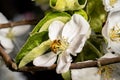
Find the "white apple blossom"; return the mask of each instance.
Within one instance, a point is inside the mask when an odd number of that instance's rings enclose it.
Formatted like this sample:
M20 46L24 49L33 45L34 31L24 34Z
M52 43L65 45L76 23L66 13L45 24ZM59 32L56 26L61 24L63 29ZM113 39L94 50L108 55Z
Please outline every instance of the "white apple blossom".
M105 9L107 12L110 11L115 10L120 8L120 0L103 0L103 4L105 8Z
M82 16L78 14L74 14L71 18L72 19L65 24L63 22L59 21L54 21L50 24L49 29L49 37L52 43L51 44L51 48L52 52L48 53L45 54L34 59L33 64L36 66L50 66L54 64L57 58L57 56L58 56L56 72L59 73L63 73L67 71L68 71L72 61L72 57L70 55L71 53L74 57L75 55L76 57L77 53L80 53L84 45L86 40L88 39L91 32L89 24Z
M71 76L72 80L119 80L120 78L120 74L119 76L120 70L119 66L120 64L118 63L114 64L105 66L98 67L100 68L94 67L89 68L77 69L72 69L71 72ZM105 55L100 58L100 59L109 58L117 57L118 56L111 53L106 53ZM103 70L105 71L102 71Z
M93 68L89 68L77 69L72 69L71 72L71 76L72 80L101 80L101 76L96 72L98 72L98 68L96 67L91 67Z
M102 73L101 78L103 80L119 80L120 78L120 66L119 68L120 64L120 63L117 63L113 64L107 65L103 67L100 67L104 70L106 70L102 72L101 70ZM100 59L109 58L113 58L118 57L118 55L110 53L106 53L105 55L100 58Z
M102 30L102 34L106 40L108 44L107 49L108 47L108 51L113 52L119 54L120 54L120 11L116 11L114 12L110 12L108 16L107 20Z

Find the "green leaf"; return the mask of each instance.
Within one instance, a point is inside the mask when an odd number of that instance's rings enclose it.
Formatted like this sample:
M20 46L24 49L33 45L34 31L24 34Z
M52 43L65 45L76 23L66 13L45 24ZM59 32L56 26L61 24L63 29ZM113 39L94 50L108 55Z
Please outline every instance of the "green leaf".
M99 58L104 55L103 50L104 47L103 44L105 41L103 37L101 36L103 35L97 35L99 34L95 35L97 34L92 34L88 40L86 42L84 47L83 48L82 52L79 53L77 57L76 57L74 62L77 62L89 60L93 60L97 58Z
M51 7L56 10L61 11L70 11L82 9L85 7L87 0L50 0L50 7Z
M71 80L71 74L70 70L65 73L62 73L62 76L64 80Z
M104 51L105 49L105 45L102 44L105 44L105 40L101 34L92 34L89 39L89 42L97 48L95 49L98 49L99 50L101 54L99 55L102 55L98 57L100 57L103 56L105 51Z
M47 31L43 31L45 32L36 33L32 35L28 38L26 42L21 49L17 55L15 59L17 64L19 64L20 60L34 48L38 46L44 41L48 39L48 32ZM44 37L44 38L43 39L43 37Z
M47 31L49 26L53 21L58 20L59 20L65 23L69 20L70 20L71 16L68 14L64 12L51 12L47 14L35 27L32 32L32 34L38 32Z
M32 49L28 54L24 56L20 62L18 67L20 68L24 66L28 63L30 62L35 58L43 54L44 53L50 48L51 40L47 40L47 41L42 42L40 45Z
M87 41L81 53L79 53L77 57L76 57L74 62L79 62L89 60L93 60L102 56L102 55L99 50L99 49L96 48L96 46L94 46L91 42Z
M87 6L86 7L86 11L88 15L91 27L95 32L100 32L101 33L103 23L105 22L107 14L105 10L104 11L104 7L102 1L103 0L88 0Z

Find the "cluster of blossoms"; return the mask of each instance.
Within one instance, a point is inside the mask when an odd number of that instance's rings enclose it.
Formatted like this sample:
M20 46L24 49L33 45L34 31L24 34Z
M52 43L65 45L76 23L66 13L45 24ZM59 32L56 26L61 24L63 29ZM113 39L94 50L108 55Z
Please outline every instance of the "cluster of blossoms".
M83 48L86 41L89 37L91 33L90 25L89 24L81 15L77 14L73 14L70 20L66 23L60 22L62 21L57 21L57 20L52 22L49 26L48 33L49 31L49 38L51 41L51 52L45 54L38 57L33 60L33 64L36 66L43 66L47 67L53 65L56 61L57 59L57 67L56 69L57 73L63 73L68 71L72 61L72 59L71 55L75 56L82 51L82 47ZM103 0L103 4L105 7L106 12L109 12L107 20L102 30L102 34L105 38L106 39L108 44L108 48L107 48L109 53L106 54L102 57L107 57L111 56L113 52L115 53L119 53L120 41L120 25L119 20L120 20L118 16L120 16L120 10L119 12L120 4L120 0ZM83 72L85 70L89 71L87 70L91 69L90 70L92 69L90 68L86 69L83 69L83 71L82 70L82 68L79 72L79 73ZM75 70L72 70L72 74L74 77L76 74ZM96 67L95 72L95 74L98 70ZM100 76L96 76L95 78L99 77L100 79ZM83 74L79 75L80 76ZM84 77L83 75L82 77ZM76 78L75 80L77 80ZM75 72L75 75L74 74Z
M102 30L102 34L104 37L106 41L107 45L107 53L99 59L106 58L111 58L116 57L120 55L120 21L119 23L120 19L120 0L103 0L103 4L105 8L106 12L108 12L107 20L106 21L105 25L104 25ZM77 70L75 69L71 70L72 78L74 80L80 80L78 79L87 80L102 80L100 79L105 80L103 79L108 80L118 80L120 79L119 75L120 71L119 73L120 68L119 67L119 63L117 64L109 65L101 68L103 69L101 70L107 70L102 73L100 72L102 71L99 72L100 69L96 68L97 67L89 68L81 69ZM88 75L87 77L85 76ZM106 67L106 69L104 68Z
M83 15L79 13L75 13L74 11L79 11L79 10L84 8L87 2L87 0L83 0L84 2L84 4L80 5L78 0L58 0L54 1L50 0L50 6L54 9L60 11L59 13L62 14L60 13L66 10L67 11L68 9L68 13L66 12L64 12L68 14L69 14L69 11L73 11L70 13L69 19L65 22L60 19L61 18L54 19L50 19L52 14L53 17L57 16L61 17L62 16L57 14L53 16L52 13L49 18L46 18L41 21L41 23L39 23L37 27L31 36L33 36L37 33L41 34L40 33L42 32L41 29L47 31L48 31L48 41L50 41L50 44L47 45L47 51L45 48L43 49L44 45L44 41L40 43L35 42L37 43L31 48L30 46L25 52L24 50L20 52L21 53L17 56L16 60L19 65L19 68L24 66L32 60L33 64L33 65L38 66L48 67L54 65L52 64L57 63L56 72L59 73L65 73L68 71L73 60L72 58L82 51L88 38L90 37L92 31L90 24L85 18L85 15L83 18ZM105 39L107 43L107 47L105 50L108 52L103 52L106 54L99 58L101 59L106 58L110 58L114 57L119 56L120 38L120 26L119 20L120 12L120 0L102 0L106 11L108 14L106 22L101 31L102 35ZM111 68L111 65L106 65L108 66L102 66L100 69L95 67L91 68L79 69L71 69L72 80L80 80L78 79L87 80L101 80L101 78L108 79L113 79L117 80L117 77L119 80L119 76L117 76L116 71L117 68L115 67L116 69ZM39 30L37 31L36 29L38 28ZM29 38L28 42L28 44L30 40ZM27 47L25 46L23 49L24 49ZM44 50L40 51L40 49L42 49ZM66 18L63 18L61 19L65 19ZM104 71L104 72L101 71L105 70ZM49 19L48 21L46 20ZM44 29L42 28L45 27ZM94 34L94 29L93 32ZM25 59L28 58L30 59ZM85 76L87 75L88 77ZM41 47L42 44L42 48ZM49 51L48 49L49 47ZM35 53L35 57L34 55Z
M71 64L72 60L71 56L69 55L71 54L76 57L77 53L80 53L85 43L85 42L89 37L91 31L90 30L90 26L88 22L81 16L77 14L73 14L70 21L69 20L66 24L60 21L53 21L50 25L48 30L49 34L49 37L51 41L51 50L53 50L49 53L45 53L47 54L40 56L35 59L34 58L33 64L36 66L50 66L55 63L58 55L59 55L57 62L57 73L62 73L68 71L69 68ZM119 7L120 9L119 3L120 5L120 0L103 0L103 5L105 6L105 10L110 13L108 13L108 17L106 22L102 30L102 34L105 38L107 40L108 46L108 52L110 52L119 53L120 41L119 34L120 36L120 25L119 20L120 20L118 16L120 15L119 12L120 14Z

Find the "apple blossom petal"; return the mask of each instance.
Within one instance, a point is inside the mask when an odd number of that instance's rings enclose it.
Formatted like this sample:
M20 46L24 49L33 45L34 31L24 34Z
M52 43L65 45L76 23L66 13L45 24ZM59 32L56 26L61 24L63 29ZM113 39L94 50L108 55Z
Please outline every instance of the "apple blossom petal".
M113 52L119 54L120 54L120 42L114 42L112 41L108 43L108 51Z
M120 11L111 11L108 15L107 22L108 20L110 25L116 25L114 24L119 23L120 18L117 16L120 16ZM110 27L111 28L114 26ZM112 22L111 23L111 21L112 21Z
M68 71L71 64L72 60L71 56L65 52L64 52L60 54L57 61L57 65L56 72L59 73L63 73Z
M20 36L30 31L31 25L19 25L21 26L17 26L12 28L12 32L14 36Z
M8 23L9 22L5 16L0 12L0 24ZM10 28L3 28L5 29L0 29L0 35L6 36L6 35L8 32Z
M0 29L0 35L6 37L10 29L11 28L2 28L4 29Z
M69 54L70 53L75 56L77 55L77 53L81 52L82 49L86 40L85 35L79 35L79 33L73 41L72 41L68 47L68 49L66 50ZM78 49L79 49L79 50L78 51ZM76 52L77 51L79 52Z
M76 48L75 53L80 53L82 50L84 46L87 39L85 35L79 42L79 46Z
M75 35L82 34L86 34L88 30L90 27L88 23L82 16L78 14L74 14L69 22L66 23L64 28L63 29L62 33L62 37L68 40L68 42L70 42L77 36Z
M50 24L49 29L49 37L51 41L52 39L52 41L58 38L59 37L61 37L60 34L64 26L64 23L60 21L54 21Z
M0 12L0 23L8 23L9 22L5 16Z
M109 38L108 29L109 22L107 20L106 23L102 29L102 34L106 40L107 39Z
M56 54L52 52L48 53L47 53L38 57L33 60L33 64L36 66L42 66L47 67L52 66L55 62L57 58L57 54Z
M81 42L79 43L79 47L77 48L76 49L75 53L80 53L83 48L85 44L85 43L90 36L91 32L91 31L90 27L86 35L85 36L84 34L82 39L81 37ZM82 34L81 36L82 37Z
M103 0L103 4L104 6L106 11L110 11L111 7L112 8L109 3L110 0Z
M77 56L77 53L80 53L82 50L86 41L89 37L91 33L91 31L90 29L86 35L80 34L77 35L75 39L73 39L73 40L70 44L67 50L67 52L72 54L73 56Z
M120 8L120 0L103 0L103 5L105 6L105 10L108 11L112 11L117 9Z
M72 69L71 72L71 76L72 80L81 80L79 79L84 80L101 80L101 77L98 73L98 68L96 67L91 67L93 68L89 68L77 69ZM86 75L87 75L87 76L86 77Z
M3 47L4 49L5 47L5 52L9 54L11 51L12 53L12 51L14 47L14 46L11 40L5 37L1 36L0 37L0 42Z
M106 53L105 55L100 58L101 59L108 58L112 58L117 57L117 55L110 53Z

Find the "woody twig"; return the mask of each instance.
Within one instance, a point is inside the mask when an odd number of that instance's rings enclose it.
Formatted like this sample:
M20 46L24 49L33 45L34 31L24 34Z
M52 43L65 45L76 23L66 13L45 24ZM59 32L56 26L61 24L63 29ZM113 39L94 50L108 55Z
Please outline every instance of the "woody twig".
M32 20L24 20L15 22L11 22L2 24L0 24L0 29L3 28L13 27L21 25L25 25L29 24L34 25L38 23L38 20L34 19Z
M7 67L14 71L25 72L41 71L48 70L55 70L55 69L57 65L55 64L49 67L44 67L40 66L42 67L30 66L26 66L21 68L17 68L17 65L16 64L11 58L4 50L0 45L0 57L1 55ZM85 61L77 63L72 63L70 67L70 69L78 69L92 67L99 67L98 62L98 60L94 61L90 60L92 61L86 61L88 62ZM120 57L116 57L112 58L107 58L99 60L99 62L101 65L102 66L111 64L118 63L120 62Z
M3 60L5 63L8 68L9 66L9 69L13 70L17 70L17 66L16 63L14 63L10 56L6 53L2 47L1 45L0 48L0 55L3 59Z

